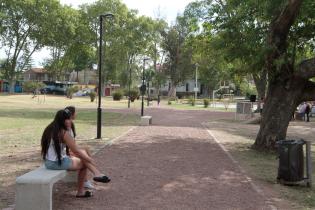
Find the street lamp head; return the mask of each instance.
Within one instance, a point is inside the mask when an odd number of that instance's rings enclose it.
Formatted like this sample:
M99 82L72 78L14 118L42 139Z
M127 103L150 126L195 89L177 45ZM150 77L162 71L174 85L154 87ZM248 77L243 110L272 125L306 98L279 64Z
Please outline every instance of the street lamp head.
M115 15L111 13L108 13L100 15L101 18L108 18L106 17L110 18L113 18L114 16Z

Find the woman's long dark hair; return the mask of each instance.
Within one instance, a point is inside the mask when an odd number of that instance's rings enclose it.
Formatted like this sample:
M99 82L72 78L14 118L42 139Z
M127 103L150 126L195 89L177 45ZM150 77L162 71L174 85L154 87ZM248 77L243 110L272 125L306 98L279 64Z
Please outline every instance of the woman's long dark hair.
M76 111L74 106L69 106L64 109L66 113L67 111L68 115L69 113L71 117L74 116L74 115ZM73 136L75 139L76 135L76 131L75 126L72 120L71 122L71 128L74 136ZM66 146L66 154L69 155L70 155L70 151L68 146Z
M61 151L60 144L62 140L64 133L67 129L65 125L65 120L70 118L71 115L69 114L64 110L59 110L56 114L54 119L45 129L42 136L41 143L41 151L42 157L45 161L47 155L49 146L50 146L51 140L53 140L54 146L57 156L59 165L61 165Z
M68 112L69 111L72 117L74 114L75 114L76 110L74 106L69 106L65 108L65 111ZM71 121L71 128L73 132L74 136L75 138L76 136L76 131L74 123Z

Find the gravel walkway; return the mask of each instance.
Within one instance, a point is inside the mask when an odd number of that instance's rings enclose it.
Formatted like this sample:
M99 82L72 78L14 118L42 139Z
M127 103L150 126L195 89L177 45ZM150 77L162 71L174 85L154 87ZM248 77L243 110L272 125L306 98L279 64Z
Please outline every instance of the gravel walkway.
M172 210L181 209L272 209L265 197L255 188L238 167L218 145L201 124L212 119L233 118L233 113L201 111L182 111L166 109L152 108L146 110L146 114L153 116L153 126L138 127L128 133L117 140L110 146L105 147L95 157L101 169L112 178L112 182L108 184L97 184L97 188L94 193L94 198L80 199L75 198L75 187L69 184L59 183L54 186L54 209L77 209L93 209L97 210L106 209L114 210L135 209L168 209Z

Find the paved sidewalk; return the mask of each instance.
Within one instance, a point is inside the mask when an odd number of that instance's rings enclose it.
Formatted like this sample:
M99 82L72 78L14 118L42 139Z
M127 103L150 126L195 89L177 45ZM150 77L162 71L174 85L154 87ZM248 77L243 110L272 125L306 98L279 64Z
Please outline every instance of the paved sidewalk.
M110 146L106 147L97 154L96 159L101 169L112 178L112 182L108 184L97 184L97 189L94 193L94 197L86 199L78 199L74 197L75 189L73 185L58 183L54 189L54 209L93 209L97 210L106 209L114 210L133 209L226 209L273 209L261 194L257 192L235 164L212 138L201 123L216 118L232 118L234 113L226 113L202 111L182 111L154 108L145 110L148 114L153 116L153 125L146 127L138 127L116 141Z

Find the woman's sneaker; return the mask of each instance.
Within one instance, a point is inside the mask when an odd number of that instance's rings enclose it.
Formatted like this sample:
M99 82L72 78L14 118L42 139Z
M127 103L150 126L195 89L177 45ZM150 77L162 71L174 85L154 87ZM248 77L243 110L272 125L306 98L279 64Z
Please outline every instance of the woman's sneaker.
M91 181L88 180L84 182L84 187L90 189L95 189L95 188L91 182Z

